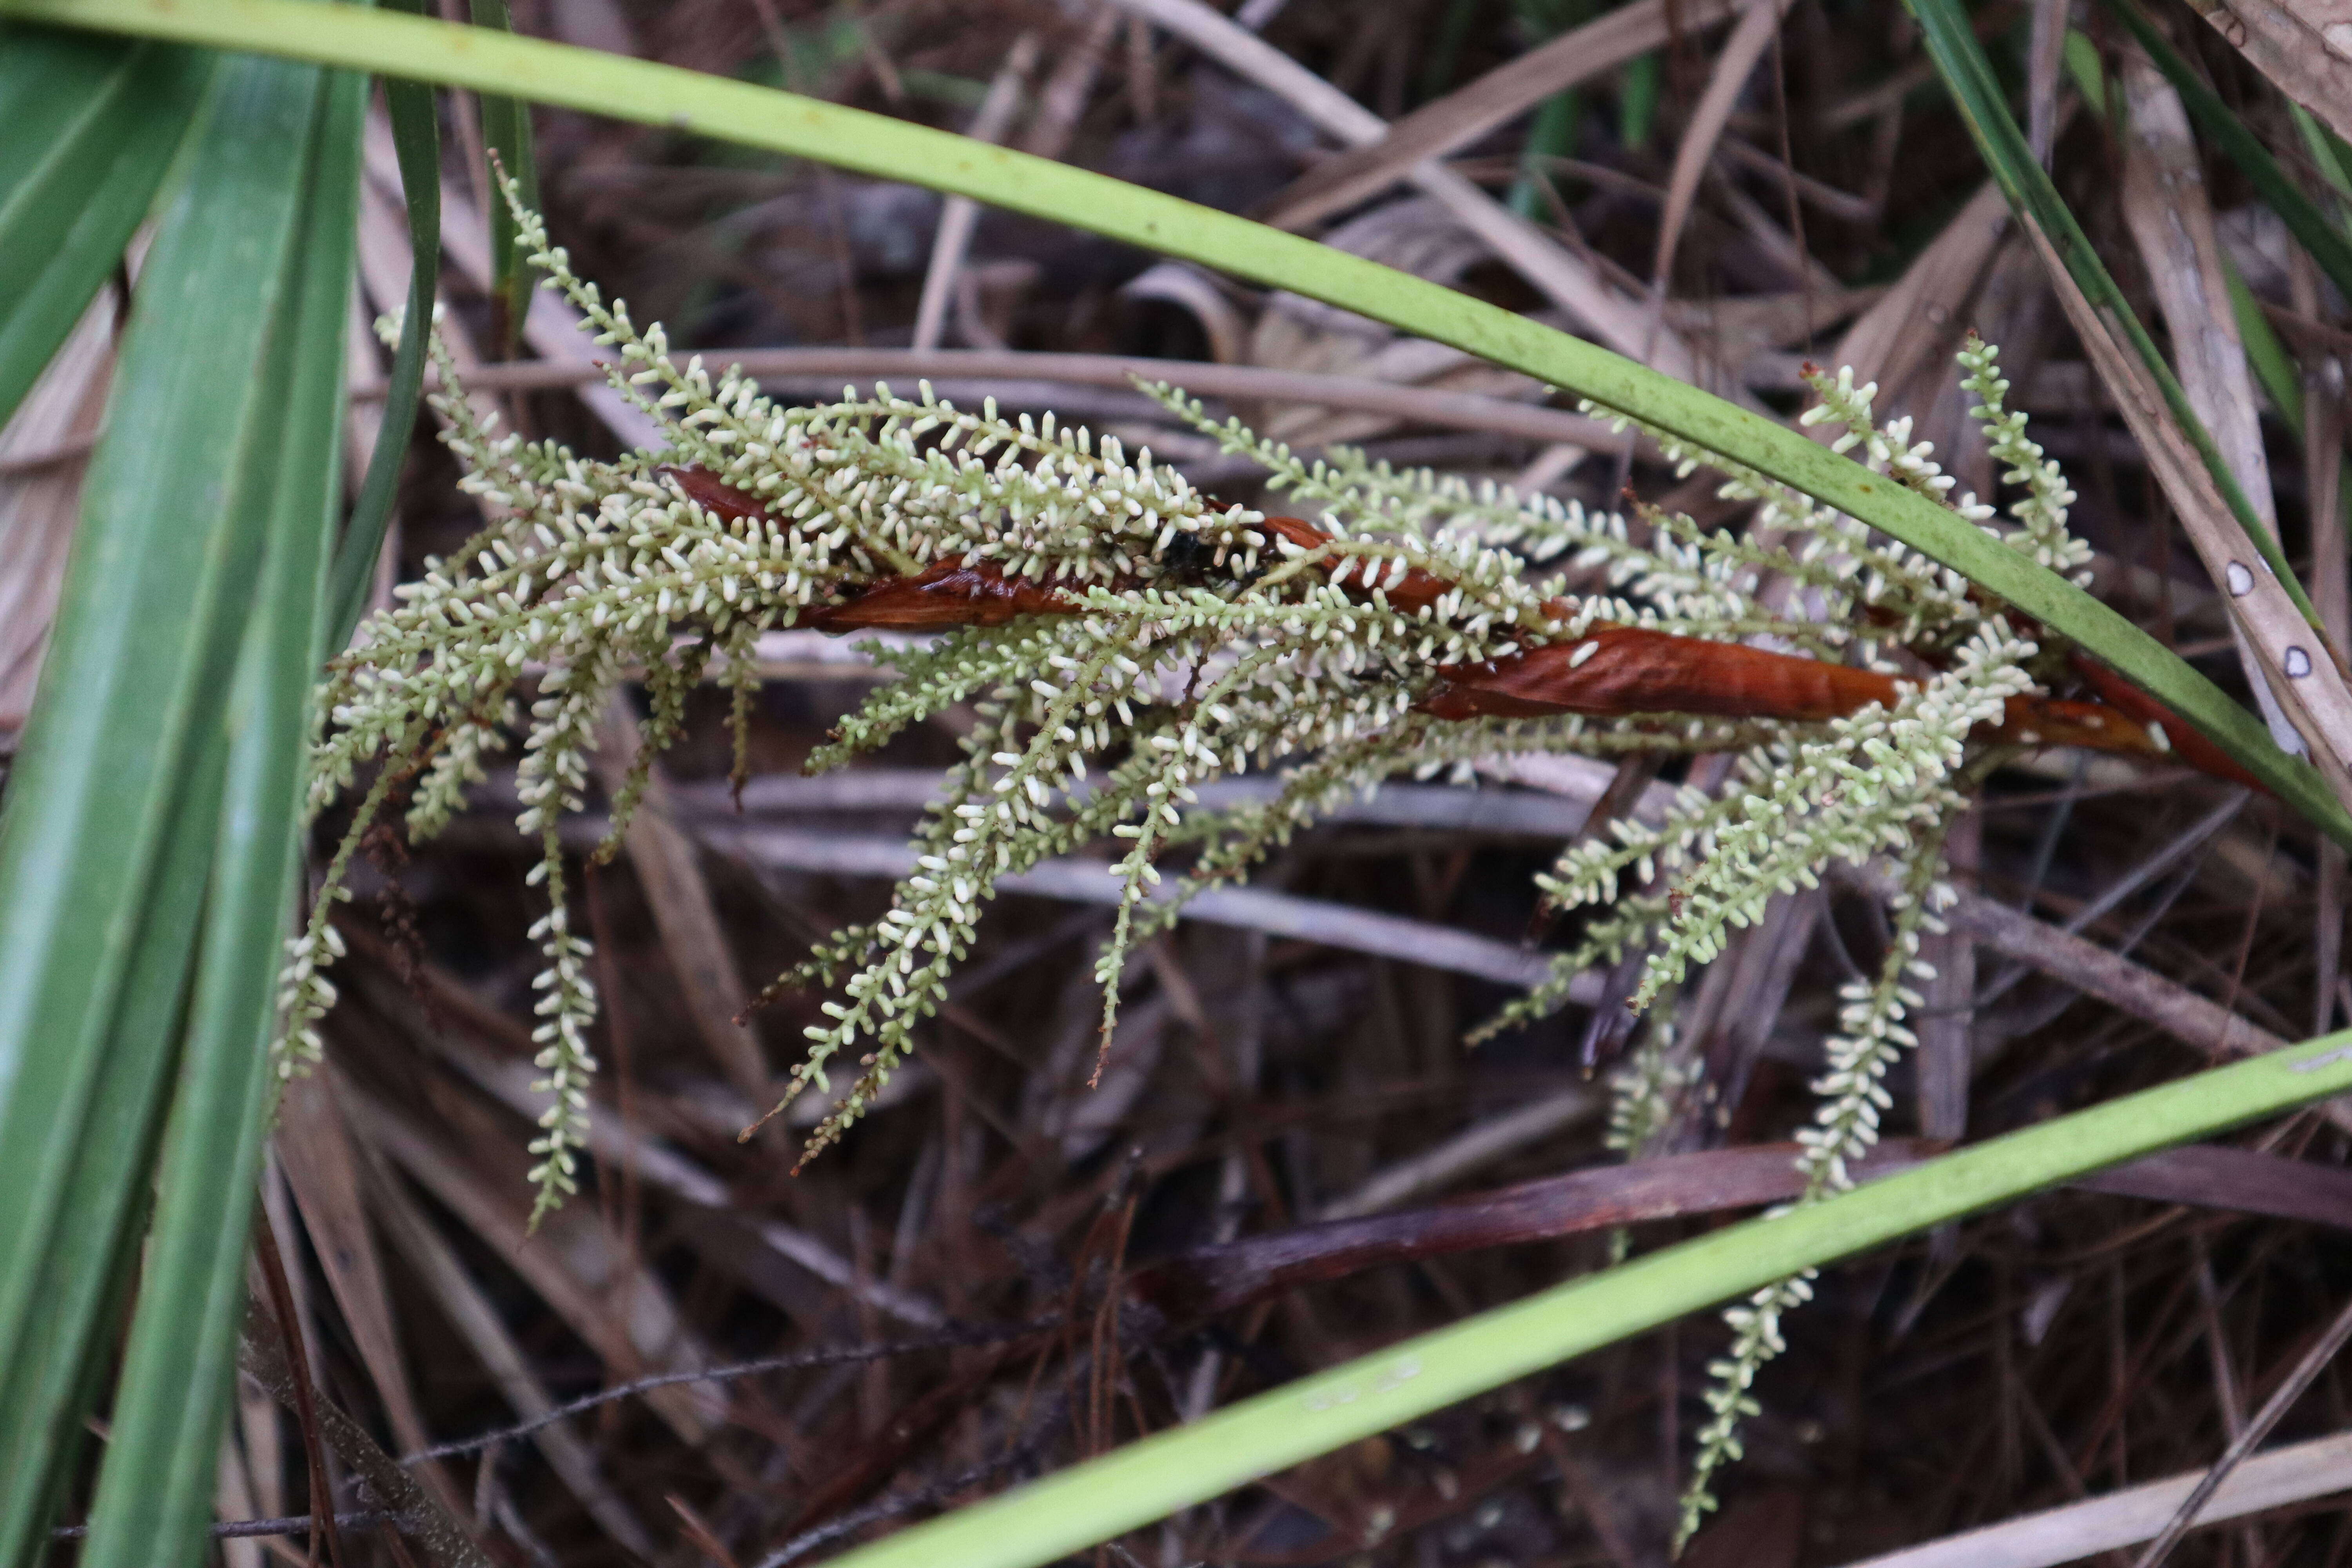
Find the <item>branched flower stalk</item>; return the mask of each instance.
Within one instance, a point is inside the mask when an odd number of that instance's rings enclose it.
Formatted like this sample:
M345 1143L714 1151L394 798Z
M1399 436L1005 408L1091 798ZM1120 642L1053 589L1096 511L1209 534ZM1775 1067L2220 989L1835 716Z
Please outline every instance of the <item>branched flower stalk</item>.
M596 726L631 679L646 692L635 765L607 799L612 854L698 680L730 689L740 777L760 633L781 626L938 632L836 729L809 771L840 766L956 705L974 716L915 840L917 863L877 921L837 932L774 986L828 990L785 1100L851 1061L852 1080L802 1158L839 1139L919 1039L1002 878L1093 844L1115 846L1116 923L1097 963L1108 1040L1128 955L1202 889L1234 879L1344 801L1397 775L1455 775L1513 752L1733 756L1727 784L1617 819L1538 879L1545 900L1583 921L1544 980L1487 1027L1510 1027L1560 1007L1576 974L1641 955L1635 1008L1664 1003L1776 897L1814 885L1830 861L1893 860L1905 886L1879 976L1848 997L1801 1158L1808 1197L1837 1189L1874 1137L1936 891L1942 838L1973 777L2020 749L2056 743L2160 753L2179 721L2051 693L2068 662L1956 574L1726 457L1652 431L1674 462L1722 473L1726 496L1756 503L1742 533L1641 508L1631 517L1332 453L1311 463L1165 386L1150 389L1176 417L1259 462L1309 521L1215 502L1150 455L1079 428L877 388L810 407L779 405L733 370L715 377L583 280L509 190L530 258L616 353L612 383L657 424L665 446L604 463L499 432L467 405L451 357L436 344L444 435L488 521L472 542L404 586L328 672L311 772L315 812L357 798L283 978L281 1072L314 1058L341 943L331 920L354 849L381 816L403 805L412 839L443 828L498 753L517 743L518 827L538 847L541 1120L535 1215L573 1191L590 1110L595 994L568 915L561 819L583 808ZM1972 495L1955 509L2056 569L2079 569L2063 479L2005 408L1994 351L1972 340L1960 363L1994 451L2022 491L2006 531ZM1803 1280L1787 1281L1736 1312L1684 1525L1695 1525ZM1951 486L1905 422L1875 424L1870 387L1815 374L1816 410L1877 468L1942 501ZM1666 1131L1688 1079L1663 1027L1619 1076L1612 1140L1635 1157ZM1202 785L1254 768L1281 774L1276 797L1226 811L1199 806Z
M1906 981L1933 979L1934 970L1918 954L1920 934L1943 930L1932 909L1949 905L1953 890L1939 879L1944 822L1905 857L1902 889L1892 900L1892 936L1875 975L1842 986L1838 1032L1824 1044L1828 1068L1811 1086L1819 1100L1812 1125L1797 1130L1798 1166L1806 1182L1794 1207L1852 1187L1850 1166L1877 1141L1880 1115L1893 1104L1884 1082L1888 1067L1916 1038L1904 1023L1907 1009L1922 1002ZM1712 1486L1717 1471L1743 1456L1739 1425L1761 1407L1750 1390L1763 1366L1787 1348L1780 1329L1781 1315L1811 1299L1814 1272L1810 1270L1763 1288L1722 1314L1733 1338L1726 1354L1707 1365L1712 1384L1704 1396L1711 1417L1700 1429L1690 1477L1680 1500L1675 1544L1677 1554L1717 1504Z

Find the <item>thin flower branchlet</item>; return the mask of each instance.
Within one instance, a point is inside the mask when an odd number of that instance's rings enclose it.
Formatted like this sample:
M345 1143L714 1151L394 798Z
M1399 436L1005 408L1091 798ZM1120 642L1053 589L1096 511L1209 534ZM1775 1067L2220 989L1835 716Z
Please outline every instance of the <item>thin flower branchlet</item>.
M1800 424L1809 426L1825 424L1842 425L1843 432L1830 442L1831 450L1843 454L1860 445L1866 466L1929 499L1943 504L1956 481L1932 459L1933 442L1910 442L1913 419L1907 415L1879 426L1873 417L1873 404L1878 389L1875 382L1855 386L1852 367L1842 367L1834 377L1809 365L1803 378L1822 400L1800 416Z
M1939 878L1943 836L1940 825L1904 859L1901 889L1891 901L1893 931L1875 975L1843 986L1838 1032L1824 1044L1828 1068L1811 1086L1820 1099L1813 1125L1798 1130L1798 1168L1805 1182L1794 1208L1853 1186L1851 1168L1876 1142L1881 1114L1893 1104L1884 1079L1896 1056L1916 1043L1904 1018L1923 1001L1908 982L1933 979L1934 970L1918 955L1921 933L1943 929L1932 908L1948 907L1955 894ZM1704 1396L1711 1416L1700 1431L1689 1479L1680 1500L1675 1547L1677 1554L1717 1505L1712 1485L1718 1471L1743 1457L1739 1426L1762 1409L1751 1390L1761 1369L1787 1348L1780 1329L1781 1315L1811 1299L1816 1271L1809 1270L1765 1287L1722 1313L1732 1337L1725 1354L1708 1363L1710 1384ZM1641 1110L1623 1111L1630 1123L1641 1125Z
M1267 470L1266 489L1335 516L1361 519L1386 532L1422 540L1442 531L1475 536L1486 544L1510 548L1532 563L1543 563L1582 542L1593 520L1580 502L1538 493L1525 495L1493 480L1471 480L1425 468L1401 471L1350 447L1337 444L1311 461L1298 456L1286 443L1263 437L1235 418L1215 422L1199 401L1164 383L1142 387L1181 420L1217 442L1224 453L1250 459Z
M860 708L842 718L805 765L811 773L832 770L877 749L906 730L938 713L1044 667L1078 645L1071 639L1072 625L1060 619L1040 620L1024 626L1002 628L964 628L946 634L927 648L892 651L873 641L856 645L897 670L898 678L877 690Z
M1577 973L1642 956L1632 1007L1669 1001L1691 968L1713 960L1734 930L1759 921L1771 899L1815 886L1826 864L1888 856L1904 872L1888 952L1876 981L1850 989L1827 1054L1815 1123L1799 1132L1804 1202L1841 1188L1877 1135L1888 1066L1913 1041L1903 1015L1918 1001L1905 981L1919 974L1918 933L1937 928L1930 905L1951 896L1937 878L1948 824L1967 802L1957 783L1979 750L1970 737L2033 686L2037 645L1978 601L1960 576L1745 468L1653 429L1648 432L1685 472L1702 463L1726 474L1725 496L1760 503L1744 535L1702 536L1684 520L1653 518L1647 544L1617 521L1584 546L1575 563L1604 571L1611 585L1639 595L1723 589L1713 608L1738 613L1766 602L1809 608L1839 629L1810 639L1766 633L1829 658L1837 650L1899 678L1896 698L1811 729L1791 725L1746 750L1719 795L1683 790L1654 818L1619 817L1600 836L1572 847L1538 884L1555 907L1595 909L1575 945L1555 958L1550 975L1496 1021L1520 1023L1564 1002ZM2022 487L2012 531L1989 527L1993 510L1954 488L1905 419L1879 427L1871 416L1875 387L1815 373L1808 378L1821 399L1805 421L1843 426L1834 443L2055 570L2078 573L2089 552L2065 530L2073 492L2003 405L1995 352L1972 338L1959 359L1972 409L2007 483ZM1726 1314L1733 1344L1717 1363L1677 1534L1685 1542L1714 1507L1714 1479L1740 1455L1739 1423L1758 1408L1750 1385L1781 1344L1780 1316L1811 1297L1809 1275L1775 1283ZM1651 1035L1612 1082L1612 1137L1637 1158L1685 1089L1659 1033Z
M1859 864L1874 853L1904 854L1958 802L1944 782L1963 763L1969 731L2000 715L2008 698L2029 690L2032 682L2021 666L2038 648L1995 621L1980 628L1951 668L1906 690L1892 710L1873 706L1831 724L1829 735L1782 748L1759 764L1769 769L1761 788L1742 797L1737 816L1716 833L1711 852L1679 883L1680 906L1657 951L1651 955L1632 1004L1638 1007L1685 975L1689 963L1712 961L1730 927L1747 927L1761 918L1769 898L1817 885L1819 869L1832 859Z
M1892 900L1894 934L1876 981L1849 987L1815 1091L1821 1098L1814 1124L1798 1132L1803 1203L1849 1184L1848 1167L1876 1141L1888 1066L1914 1039L1902 1020L1919 999L1904 983L1924 972L1917 937L1936 924L1927 906L1951 896L1936 878L1948 824L1967 801L1952 783L1970 756L1969 735L2034 686L2029 668L2041 650L2000 616L1976 608L1962 584L1900 551L1842 529L1848 563L1864 560L1862 601L1883 610L1904 584L1914 606L1905 640L1932 649L1943 668L1901 683L1898 700L1833 721L1822 734L1781 738L1743 757L1731 789L1716 800L1679 797L1660 824L1612 823L1613 839L1572 849L1544 887L1562 905L1613 899L1619 875L1632 868L1647 882L1662 861L1675 879L1665 907L1643 929L1612 911L1594 925L1615 952L1647 951L1633 1005L1645 1005L1719 951L1729 930L1759 921L1770 898L1815 885L1823 864L1887 854L1904 869L1903 890ZM1776 1282L1725 1313L1733 1343L1710 1367L1709 1410L1680 1507L1677 1550L1715 1507L1714 1478L1740 1456L1739 1424L1759 1407L1750 1389L1762 1366L1781 1350L1780 1315L1811 1298L1811 1275ZM2078 567L2088 552L2063 530L2072 493L2002 405L1993 356L1973 340L1960 361L1990 446L2028 493L2011 510L2022 526L2005 539L2052 567ZM1823 400L1806 418L1844 425L1837 447L1864 445L1871 466L1947 506L1951 485L1903 420L1881 430L1869 422L1873 387L1816 374L1810 378ZM1648 1128L1663 1086L1659 1063L1638 1057L1615 1085L1614 1121L1630 1130ZM1952 509L1982 525L1991 511L1967 495ZM1538 990L1565 994L1565 978Z
M1670 1128L1684 1097L1696 1080L1695 1067L1683 1060L1676 1026L1669 1005L1662 1004L1646 1018L1637 1041L1611 1077L1612 1093L1603 1145L1634 1162L1650 1154Z
M1026 689L1007 688L967 738L968 744L1002 746L985 758L996 771L984 790L973 787L982 775L968 765L961 790L950 785L951 812L934 815L918 853L918 871L903 881L868 943L878 951L842 984L842 998L821 1004L829 1022L808 1026L809 1053L787 1086L786 1103L809 1085L828 1092L827 1066L835 1054L870 1038L877 1047L860 1058L860 1077L813 1139L802 1158L822 1151L864 1110L911 1044L911 1030L936 1012L949 977L976 933L980 905L1002 875L1024 868L1059 846L1052 839L1022 832L1044 817L1055 793L1066 793L1085 776L1077 729L1117 654L1106 647L1083 663L1060 686L1038 677Z
M2003 400L2011 384L1999 373L1998 348L1970 331L1958 357L1966 374L1960 385L1979 401L1968 411L1982 430L1991 457L2005 467L2002 481L2022 487L2024 493L2009 510L2019 529L2008 533L1987 526L1994 510L1970 494L1963 497L1958 510L1990 533L2083 587L2090 583L2091 545L2067 531L2068 510L2077 498L2055 460L2047 458L2042 447L2026 437L2026 414L2006 409Z
M1512 758L1567 754L1612 759L1637 753L1696 755L1741 753L1788 733L1792 726L1783 720L1740 720L1668 714L1621 718L1594 718L1574 715L1537 718L1486 718L1423 727L1414 741L1411 776L1423 782L1444 775L1459 784L1472 784L1479 774L1479 765Z
M1705 1065L1687 1052L1675 1016L1675 999L1668 996L1654 1006L1643 1022L1635 1040L1609 1079L1611 1099L1603 1145L1633 1163L1664 1152ZM1631 1251L1631 1228L1619 1225L1609 1232L1608 1250L1611 1266L1624 1262Z
M272 1044L272 1065L279 1081L308 1072L323 1058L323 1043L316 1026L338 1000L338 991L324 973L334 961L346 955L345 942L330 920L335 904L352 899L344 879L364 835L356 830L345 836L330 862L301 932L287 942L289 961L278 975L278 1030ZM381 770L356 814L362 823L372 820L397 782L393 769Z
M723 657L716 680L730 696L729 721L732 744L729 782L738 802L752 773L751 748L752 711L762 683L757 658L760 622L740 617L719 638Z
M1246 877L1250 868L1352 797L1370 795L1383 781L1400 772L1428 765L1422 741L1432 721L1414 715L1394 725L1325 749L1318 757L1285 771L1282 790L1271 799L1223 809L1190 812L1162 835L1166 844L1200 846L1189 870L1168 898L1139 909L1132 940L1142 941L1174 923L1185 900L1203 890Z
M821 591L833 552L863 575L883 563L900 573L951 556L992 562L1013 575L1071 583L1110 582L1140 569L1182 533L1242 573L1254 568L1263 543L1245 508L1214 506L1145 450L1130 464L1116 437L1095 442L1086 428L999 418L992 397L976 415L925 394L912 402L877 386L874 398L801 409L781 407L734 369L713 381L698 354L678 367L658 322L639 332L621 302L606 307L596 286L572 274L566 251L550 244L541 217L520 205L510 184L506 192L531 260L583 314L602 343L620 350L612 384L661 425L675 460L701 468L794 524L792 533L818 542L803 574Z
M1958 895L1940 877L1941 846L1948 817L1905 859L1899 889L1889 900L1892 931L1876 975L1842 986L1838 1032L1826 1044L1827 1070L1811 1086L1820 1100L1813 1126L1798 1130L1799 1170L1806 1176L1805 1201L1852 1187L1851 1163L1864 1158L1878 1140L1881 1113L1893 1105L1884 1079L1895 1058L1917 1042L1904 1022L1909 1010L1924 1005L1911 983L1933 981L1936 971L1920 955L1921 935L1945 930L1937 911L1949 907Z
M713 640L706 637L685 646L673 661L659 661L646 668L644 684L648 711L639 724L637 744L620 784L612 792L612 816L616 825L632 820L652 780L652 771L658 755L685 736L686 702L708 668ZM594 864L609 864L621 847L625 829L618 826L610 828L590 858ZM745 725L739 720L731 726L740 738ZM740 681L734 683L738 693L746 689Z
M593 947L571 931L555 826L545 828L542 867L548 868L549 911L530 928L530 936L540 943L548 966L533 978L532 988L541 994L533 1009L541 1021L533 1028L534 1064L544 1076L534 1081L533 1090L551 1097L539 1121L541 1131L528 1147L540 1159L528 1176L537 1188L530 1226L577 1191L577 1154L587 1143L590 1084L597 1066L586 1036L596 1011L596 992L584 969Z
M1708 1363L1711 1383L1703 1396L1711 1416L1699 1433L1690 1477L1680 1499L1674 1546L1676 1556L1717 1505L1712 1481L1722 1468L1745 1457L1738 1428L1746 1418L1761 1414L1762 1405L1751 1391L1758 1372L1787 1348L1780 1328L1782 1314L1811 1300L1816 1271L1809 1270L1759 1289L1745 1301L1724 1310L1723 1317L1734 1335L1725 1355Z
M1718 497L1756 506L1745 534L1704 533L1686 519L1672 520L1674 532L1710 554L1738 560L1748 573L1733 579L1758 595L1770 585L1822 626L1836 626L1846 635L1833 646L1852 648L1859 661L1874 669L1898 673L1903 666L1883 654L1976 620L1965 579L1895 542L1877 537L1866 525L1729 458L1722 459L1672 435L1620 416L1620 422L1650 433L1684 476L1704 465L1725 474Z
M411 842L421 843L437 836L464 807L468 791L488 781L488 758L508 750L508 735L520 725L520 706L509 699L497 703L491 720L463 719L448 725L442 744L427 763L414 789L404 825Z
M1623 895L1587 922L1575 944L1549 957L1545 973L1523 997L1515 999L1469 1033L1466 1043L1475 1046L1554 1014L1570 1002L1574 982L1586 973L1617 964L1650 948L1674 913L1671 899L1664 893L1635 892Z
M1424 469L1398 471L1347 446L1336 446L1309 463L1283 443L1262 438L1234 419L1213 422L1197 401L1163 385L1145 389L1230 454L1247 458L1268 468L1267 489L1320 511L1327 522L1363 522L1413 541L1451 536L1513 553L1526 568L1555 563L1565 554L1570 574L1598 579L1618 596L1586 600L1599 616L1621 624L1713 637L1765 636L1828 658L1854 639L1842 604L1832 616L1802 618L1777 615L1754 600L1753 586L1765 574L1808 576L1809 563L1782 550L1647 507L1635 509L1653 536L1647 544L1634 542L1623 514L1588 510L1580 502ZM1823 587L1836 588L1843 580L1827 569L1813 574ZM1540 586L1539 595L1559 594L1567 584L1559 579ZM1713 455L1691 454L1694 464Z
M1119 983L1134 936L1137 908L1162 880L1154 861L1169 830L1182 826L1181 805L1197 802L1196 784L1229 769L1213 741L1204 741L1200 720L1232 721L1233 703L1258 686L1283 657L1278 649L1260 647L1235 660L1200 694L1194 721L1149 737L1144 752L1157 752L1160 765L1144 790L1139 821L1117 823L1110 830L1114 837L1129 839L1132 847L1112 868L1121 886L1112 934L1096 963L1095 977L1103 991L1101 1037L1107 1050L1117 1019ZM1243 743L1262 753L1276 737L1264 732L1249 735ZM1234 762L1230 770L1239 772L1242 763Z

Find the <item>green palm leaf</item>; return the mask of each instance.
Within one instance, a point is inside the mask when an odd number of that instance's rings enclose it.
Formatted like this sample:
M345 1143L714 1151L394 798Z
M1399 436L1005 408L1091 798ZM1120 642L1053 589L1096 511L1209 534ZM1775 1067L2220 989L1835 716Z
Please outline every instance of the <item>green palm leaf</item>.
M257 1085L290 870L305 696L317 662L317 567L331 493L356 162L356 87L328 92L315 68L247 60L226 68L207 98L143 275L38 697L0 831L0 1364L6 1490L0 1493L0 1562L25 1562L39 1549L69 1431L92 1389L106 1303L133 1237L163 1085L181 1064L155 1237L100 1517L143 1520L128 1536L100 1533L156 1562L150 1525L203 1523L217 1419L196 1443L149 1428L149 1407L168 1425L217 1415L240 1301L243 1236L261 1118Z

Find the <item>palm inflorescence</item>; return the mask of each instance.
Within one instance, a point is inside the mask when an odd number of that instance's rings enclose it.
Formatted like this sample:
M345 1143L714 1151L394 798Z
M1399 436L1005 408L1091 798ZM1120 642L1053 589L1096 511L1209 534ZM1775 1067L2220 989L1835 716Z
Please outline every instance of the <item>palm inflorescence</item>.
M1586 913L1545 980L1488 1027L1508 1026L1562 1006L1578 973L1620 965L1633 1007L1670 1016L1672 994L1774 898L1813 885L1828 862L1886 858L1897 887L1882 963L1849 984L1801 1156L1810 1197L1840 1188L1874 1136L1940 901L1943 839L1973 780L2021 748L2064 741L2160 752L2179 727L2050 697L2068 655L1949 570L1725 456L1647 430L1670 461L1722 473L1726 496L1755 505L1738 533L1637 507L1631 517L1369 462L1342 448L1310 463L1166 387L1150 389L1177 416L1252 459L1312 522L1217 502L1150 456L1085 430L876 389L818 406L782 406L734 372L715 377L575 276L535 215L517 207L535 262L617 352L613 382L657 422L667 447L603 463L497 431L467 400L446 353L434 404L487 525L370 620L324 684L311 805L360 796L286 972L281 1071L314 1056L341 942L330 918L355 847L397 801L416 838L446 825L495 754L516 745L520 830L541 845L539 1063L550 1100L534 1148L541 1211L573 1190L589 1113L595 992L568 910L560 819L583 808L598 726L625 683L645 689L634 771L609 793L609 856L700 681L733 689L740 751L761 632L779 627L933 629L808 763L835 768L951 706L969 705L961 754L918 833L915 865L877 921L838 931L782 983L829 990L787 1095L854 1075L806 1152L833 1142L866 1107L938 1007L1001 878L1105 843L1117 920L1098 963L1107 1039L1126 955L1203 888L1235 878L1333 806L1398 774L1468 776L1481 760L1530 752L1714 757L1711 790L1683 784L1664 808L1593 824L1538 881L1549 906ZM1836 444L2057 571L2078 574L2089 552L2065 531L2071 491L2007 407L1995 350L1972 339L1960 361L1976 416L2016 496L2007 523L1952 482L1850 376L1811 376ZM1735 1310L1684 1526L1695 1527L1786 1310L1806 1292L1797 1279ZM1619 1071L1615 1142L1637 1155L1695 1079L1664 1026L1652 1030ZM1225 810L1199 805L1201 785L1250 769L1279 773L1276 795Z

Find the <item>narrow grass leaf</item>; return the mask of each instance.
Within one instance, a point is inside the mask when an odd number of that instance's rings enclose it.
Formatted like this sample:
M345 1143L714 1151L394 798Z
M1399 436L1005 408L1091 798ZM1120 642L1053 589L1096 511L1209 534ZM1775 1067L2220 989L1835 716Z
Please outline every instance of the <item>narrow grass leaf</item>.
M2305 407L2300 369L2279 338L2261 305L2234 264L2224 256L2223 263L2233 314L2251 369L2274 409L2300 437L2303 432Z
M2338 136L2323 125L2300 103L2289 102L2289 110L2312 160L2323 178L2339 196L2352 197L2352 152Z
M535 280L519 247L514 218L508 204L493 199L488 204L495 337L502 358L514 357ZM488 153L515 183L524 205L537 211L541 204L528 101L519 95L485 92L480 102L483 140ZM470 16L477 26L506 33L513 32L508 0L470 0Z

